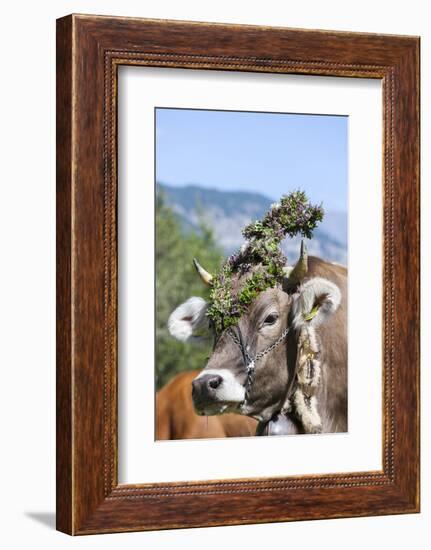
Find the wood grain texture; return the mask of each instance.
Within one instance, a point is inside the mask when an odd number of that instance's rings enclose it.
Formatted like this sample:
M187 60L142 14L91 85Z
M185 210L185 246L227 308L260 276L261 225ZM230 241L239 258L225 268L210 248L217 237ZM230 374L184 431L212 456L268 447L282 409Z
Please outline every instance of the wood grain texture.
M57 470L56 483L56 517L57 529L67 532L72 532L72 468L72 396L71 392L72 382L72 350L71 346L72 332L71 318L72 310L71 266L72 256L71 243L72 223L71 183L72 153L71 109L72 101L72 42L71 27L67 20L60 20L57 24L57 85L56 89L57 113L56 143L57 151L56 174L56 206L57 216L56 247L57 269L56 292L56 340L57 344L56 411L56 436L57 440L56 455Z
M73 534L248 523L414 512L419 510L419 78L419 38L231 25L87 16L69 16L58 21L57 58L57 250L57 529ZM384 122L383 193L384 197L383 336L383 471L302 476L286 478L130 485L118 485L117 470L117 136L117 67L123 64L147 66L378 78L383 82Z

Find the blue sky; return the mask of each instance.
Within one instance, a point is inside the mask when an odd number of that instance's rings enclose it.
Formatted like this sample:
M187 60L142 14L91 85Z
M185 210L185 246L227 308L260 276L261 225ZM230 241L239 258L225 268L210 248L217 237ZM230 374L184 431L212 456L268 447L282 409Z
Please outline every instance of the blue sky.
M226 190L238 190L259 192L276 200L283 194L298 188L305 190L310 200L323 204L326 209L347 211L347 148L348 118L343 116L282 114L156 108L156 180L171 185L198 184L202 186Z

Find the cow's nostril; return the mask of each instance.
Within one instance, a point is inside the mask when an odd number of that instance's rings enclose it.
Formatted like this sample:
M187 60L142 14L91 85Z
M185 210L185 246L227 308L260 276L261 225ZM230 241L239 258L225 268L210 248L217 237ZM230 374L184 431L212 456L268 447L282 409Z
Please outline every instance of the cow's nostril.
M219 375L217 375L212 377L208 380L208 384L210 388L215 389L219 387L222 382L222 377Z

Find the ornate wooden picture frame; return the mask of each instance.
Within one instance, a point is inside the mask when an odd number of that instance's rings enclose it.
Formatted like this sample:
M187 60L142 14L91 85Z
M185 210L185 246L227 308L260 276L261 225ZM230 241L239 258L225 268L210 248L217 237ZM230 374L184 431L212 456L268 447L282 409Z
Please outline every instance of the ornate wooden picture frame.
M57 528L67 534L81 534L222 525L419 512L419 38L414 37L107 17L72 15L57 20ZM117 70L120 65L183 68L381 79L383 90L383 338L383 412L382 471L269 478L180 482L128 485L118 484L117 338Z

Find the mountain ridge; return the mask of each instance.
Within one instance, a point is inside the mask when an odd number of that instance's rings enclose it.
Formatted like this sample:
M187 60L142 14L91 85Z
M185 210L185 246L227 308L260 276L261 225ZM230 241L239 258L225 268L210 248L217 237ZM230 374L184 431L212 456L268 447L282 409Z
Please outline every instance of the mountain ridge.
M225 191L215 188L207 188L195 183L181 186L173 186L159 181L156 186L156 193L162 193L167 205L170 206L179 219L184 231L199 231L203 220L213 230L217 241L228 256L239 248L244 241L241 232L244 227L253 220L261 219L274 201L261 193L237 190ZM316 255L330 261L347 264L347 213L340 211L325 211L324 219L315 230L313 240L307 240L307 246L310 254ZM282 246L284 253L290 258L296 257L299 250L300 237L284 240Z

